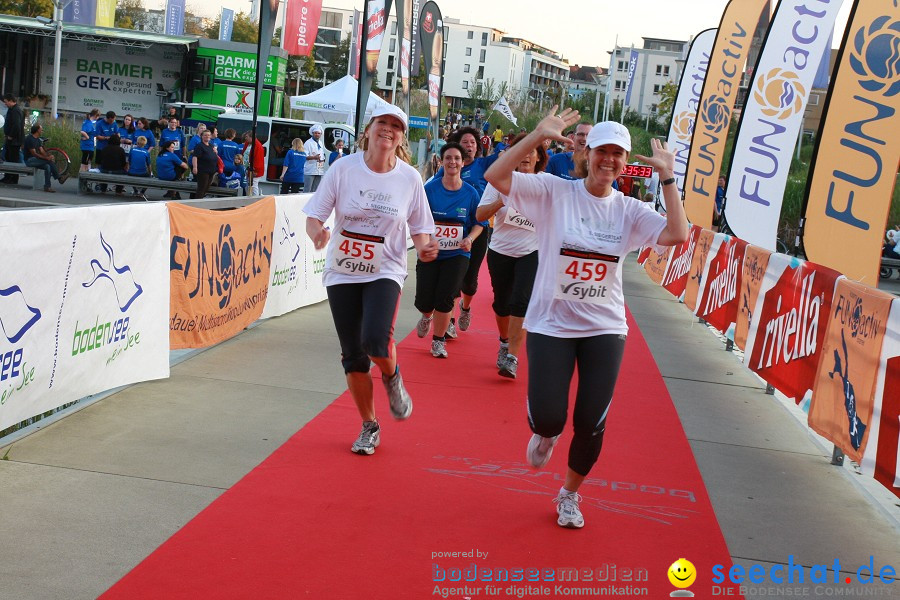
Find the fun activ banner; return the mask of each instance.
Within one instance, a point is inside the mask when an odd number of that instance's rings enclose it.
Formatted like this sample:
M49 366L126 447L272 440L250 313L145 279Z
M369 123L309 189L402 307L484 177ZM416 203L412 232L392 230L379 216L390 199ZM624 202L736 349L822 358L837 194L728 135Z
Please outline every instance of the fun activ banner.
M875 287L878 283L881 245L892 196L900 151L900 60L900 4L894 0L868 0L854 3L825 104L808 179L802 241L806 255L809 259L836 269L850 278Z
M362 32L362 14L357 10L353 10L353 28L351 32L350 53L348 64L348 74L352 75L355 79L359 80L360 76L360 59Z
M735 346L745 351L749 329L756 303L768 266L769 257L773 254L766 249L750 245L745 248L740 284L740 294L734 340Z
M275 197L276 213L272 249L269 289L261 319L277 316L307 305L325 300L327 296L322 280L325 263L325 249L315 250L314 245L305 232L306 215L302 212L302 208L310 198L312 194L296 194Z
M214 211L173 203L168 203L171 226L169 256L171 291L169 324L171 349L206 347L234 336L258 318L261 314L268 294L272 262L275 201L273 197L267 197L248 206L230 211Z
M880 357L877 376L875 398L871 420L869 424L868 438L860 465L862 472L873 477L900 498L900 470L897 465L900 460L900 302L894 301L891 307Z
M782 254L771 254L765 276L753 312L744 359L744 363L764 380L806 410L811 396L828 320L830 318L836 281L841 275L832 269Z
M322 0L287 0L287 12L285 16L284 48L291 56L309 56L316 39L322 7Z
M724 334L733 341L737 318L741 287L741 278L743 271L744 254L748 244L741 239L723 234L716 234L711 247L705 270L701 279L702 283L699 301L695 311L696 315Z
M704 84L690 148L684 192L686 215L693 224L709 229L712 225L716 187L722 164L731 116L750 49L752 37L763 10L768 8L768 0L730 0L723 13L711 55L710 64Z
M708 29L703 31L694 38L689 48L673 108L667 141L668 148L675 154L675 164L674 175L680 196L683 192L688 158L703 85L709 66L711 50L716 34L716 29Z
M843 278L837 284L828 322L821 356L809 410L809 424L812 429L842 449L847 456L859 464L865 451L870 435L875 406L876 381L893 295Z
M711 230L703 229L699 235L694 249L688 277L686 281L683 302L692 312L696 310L698 296L703 280L703 275L705 271L710 249L715 235Z
M688 239L682 243L672 247L666 271L661 283L664 288L677 298L682 298L690 272L696 245L702 229L696 225L691 227Z
M169 292L166 241L168 227L165 204L136 206L105 206L5 212L0 228L5 267L0 271L0 430L85 396L135 382L167 377L169 373L168 333L165 326Z
M728 225L734 234L750 243L774 251L785 188L805 110L821 57L830 41L836 17L842 3L838 0L811 5L805 0L781 0L778 4L760 55L742 112L733 148L725 196L725 215Z
M396 0L398 27L398 34L400 38L399 58L403 106L406 113L410 114L410 90L409 79L411 75L418 74L419 51L418 28L418 18L420 10L420 0Z
M419 36L424 64L428 72L428 100L429 106L431 139L438 139L440 124L440 107L439 100L441 96L443 73L443 23L441 11L436 3L430 0L422 8L419 21Z

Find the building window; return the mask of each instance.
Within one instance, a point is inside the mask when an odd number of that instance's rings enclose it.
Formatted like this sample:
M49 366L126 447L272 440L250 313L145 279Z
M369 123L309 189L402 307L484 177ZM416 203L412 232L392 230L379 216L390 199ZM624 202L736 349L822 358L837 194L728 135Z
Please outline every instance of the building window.
M657 65L656 68L656 75L660 76L668 76L670 67L667 65Z
M470 64L464 64L464 73L469 73L470 71Z
M467 90L468 90L469 86L469 82L466 80L465 79L462 83L462 89Z
M396 56L392 55L388 57L387 66L388 69L394 69L394 61L395 57Z
M624 91L625 87L625 81L616 80L614 83L614 87L615 91Z
M467 47L465 52L465 56L471 56L472 54L472 48L468 47Z
M818 105L819 103L819 94L815 93L810 95L808 99L808 104L812 106Z
M474 38L474 32L470 30L470 31L467 32L467 39L471 39L470 40Z
M669 72L670 68L668 65L665 65L663 69L663 75L665 76L669 76Z
M488 42L488 33L483 31L482 35L481 46L486 46Z
M653 93L654 95L658 95L662 86L658 84L655 84L653 87Z
M393 82L394 73L389 71L386 75L386 81L385 86L388 87L392 86Z
M326 27L338 29L342 29L342 15L343 14L329 11L323 11L321 15L320 22L322 27Z
M486 56L486 50L481 50L480 53L480 57L479 62L485 62Z
M392 38L390 39L390 43L389 52L391 53L395 53L396 51L396 38Z
M628 71L627 70L627 61L618 61L617 64L617 71L622 72Z
M477 79L480 80L484 78L484 66L479 66L476 76Z
M654 114L658 112L658 105L656 104L652 104L651 107L651 113L655 113Z
M397 35L397 22L396 20L392 22L391 33L391 35Z

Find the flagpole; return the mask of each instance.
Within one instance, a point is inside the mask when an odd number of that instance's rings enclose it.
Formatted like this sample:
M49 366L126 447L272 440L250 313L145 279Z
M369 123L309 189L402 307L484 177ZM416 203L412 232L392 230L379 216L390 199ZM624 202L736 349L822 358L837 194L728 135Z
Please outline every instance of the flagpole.
M358 144L362 132L363 122L366 105L363 99L363 91L368 92L368 85L364 85L364 81L368 76L366 65L364 62L366 58L368 35L367 25L368 17L368 0L365 0L363 9L360 30L360 49L358 61L359 67L359 74L356 104L355 125L355 135Z

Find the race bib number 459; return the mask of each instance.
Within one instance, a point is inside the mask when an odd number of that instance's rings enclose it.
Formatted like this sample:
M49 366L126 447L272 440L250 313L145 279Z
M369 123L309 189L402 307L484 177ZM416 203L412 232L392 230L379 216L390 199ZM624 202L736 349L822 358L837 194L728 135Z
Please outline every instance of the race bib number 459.
M611 302L611 290L620 258L616 256L584 251L565 249L561 249L558 263L557 282L554 298L558 299L595 304L606 304Z
M336 237L330 268L336 271L348 274L371 274L380 272L384 249L384 237L363 234L342 230Z

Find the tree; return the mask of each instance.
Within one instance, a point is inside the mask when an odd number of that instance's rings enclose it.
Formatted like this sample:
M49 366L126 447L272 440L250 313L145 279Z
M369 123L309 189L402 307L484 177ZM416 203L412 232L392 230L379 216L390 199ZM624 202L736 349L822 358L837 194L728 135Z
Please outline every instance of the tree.
M237 42L256 43L258 39L258 24L253 21L247 13L241 12L237 12L234 17L231 41ZM215 19L207 21L208 25L203 31L206 37L210 39L218 39L221 17L221 12Z
M298 63L302 71L302 75L309 79L315 80L321 78L318 68L315 62L314 54L314 46L307 57L298 57Z
M0 13L35 18L33 17L41 16L53 18L53 4L51 0L0 0Z
M144 30L147 23L147 14L142 0L120 0L117 5L115 13L115 26L118 28L140 30Z
M664 84L660 91L660 100L657 106L657 119L662 123L668 123L671 117L675 102L677 98L678 87L671 79Z
M328 64L331 78L335 80L339 79L347 73L348 69L348 61L350 49L350 36L345 36L332 53L331 58Z

